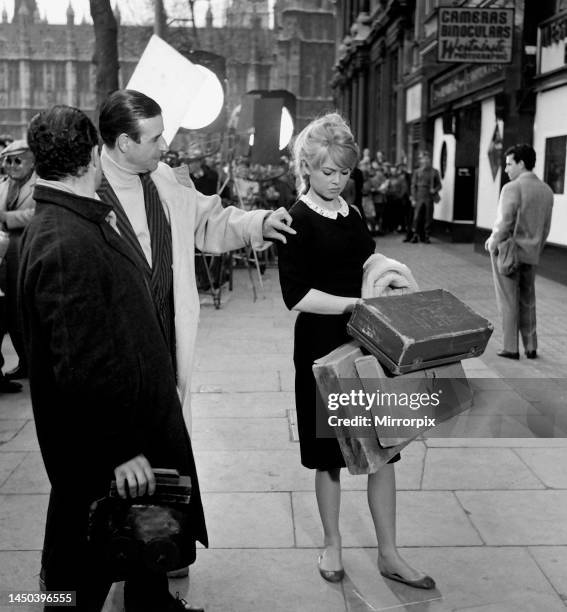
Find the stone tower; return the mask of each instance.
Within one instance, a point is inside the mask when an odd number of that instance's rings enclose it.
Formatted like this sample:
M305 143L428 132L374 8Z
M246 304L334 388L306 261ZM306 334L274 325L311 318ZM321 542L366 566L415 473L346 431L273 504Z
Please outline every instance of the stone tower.
M331 0L277 0L274 9L274 19L277 32L277 80L279 88L288 90L295 94L297 99L297 129L300 129L315 117L334 108L331 85L335 48L335 18L334 5Z
M227 9L227 26L237 28L241 27L246 28L256 27L262 29L269 29L270 18L269 0L233 0Z

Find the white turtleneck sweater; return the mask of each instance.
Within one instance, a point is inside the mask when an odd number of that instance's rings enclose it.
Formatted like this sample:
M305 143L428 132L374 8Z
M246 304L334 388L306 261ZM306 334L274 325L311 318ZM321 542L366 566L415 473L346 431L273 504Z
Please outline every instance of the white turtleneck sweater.
M102 146L101 161L104 174L117 196L128 218L150 267L152 266L152 256L150 235L145 207L142 183L138 174L119 165L108 153L106 146Z

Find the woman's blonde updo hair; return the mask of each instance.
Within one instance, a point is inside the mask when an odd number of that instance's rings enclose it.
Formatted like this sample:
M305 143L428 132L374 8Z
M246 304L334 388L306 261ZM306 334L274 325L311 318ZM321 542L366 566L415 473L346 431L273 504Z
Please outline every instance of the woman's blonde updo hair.
M300 184L299 193L306 193L309 189L309 178L305 171L304 162L314 169L318 169L327 154L339 168L348 168L353 169L357 164L359 157L359 150L348 124L338 113L329 113L313 121L302 130L295 140L293 148L293 155L295 162L295 171Z

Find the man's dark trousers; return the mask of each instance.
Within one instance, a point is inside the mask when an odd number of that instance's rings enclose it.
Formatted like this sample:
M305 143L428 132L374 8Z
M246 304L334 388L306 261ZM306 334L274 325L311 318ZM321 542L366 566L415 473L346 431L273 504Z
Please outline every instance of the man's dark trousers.
M419 236L421 240L425 240L429 238L433 221L434 205L433 200L425 200L427 201L418 202L415 207L412 228L412 232L414 236Z

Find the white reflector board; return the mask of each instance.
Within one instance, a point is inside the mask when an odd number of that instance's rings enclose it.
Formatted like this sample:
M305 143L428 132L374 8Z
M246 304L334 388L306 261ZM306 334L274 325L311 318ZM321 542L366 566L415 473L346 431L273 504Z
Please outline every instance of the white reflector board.
M139 91L154 99L161 106L164 123L164 131L163 136L168 146L179 128L187 112L190 102L204 85L206 77L202 71L195 65L156 35L152 35L126 88Z

